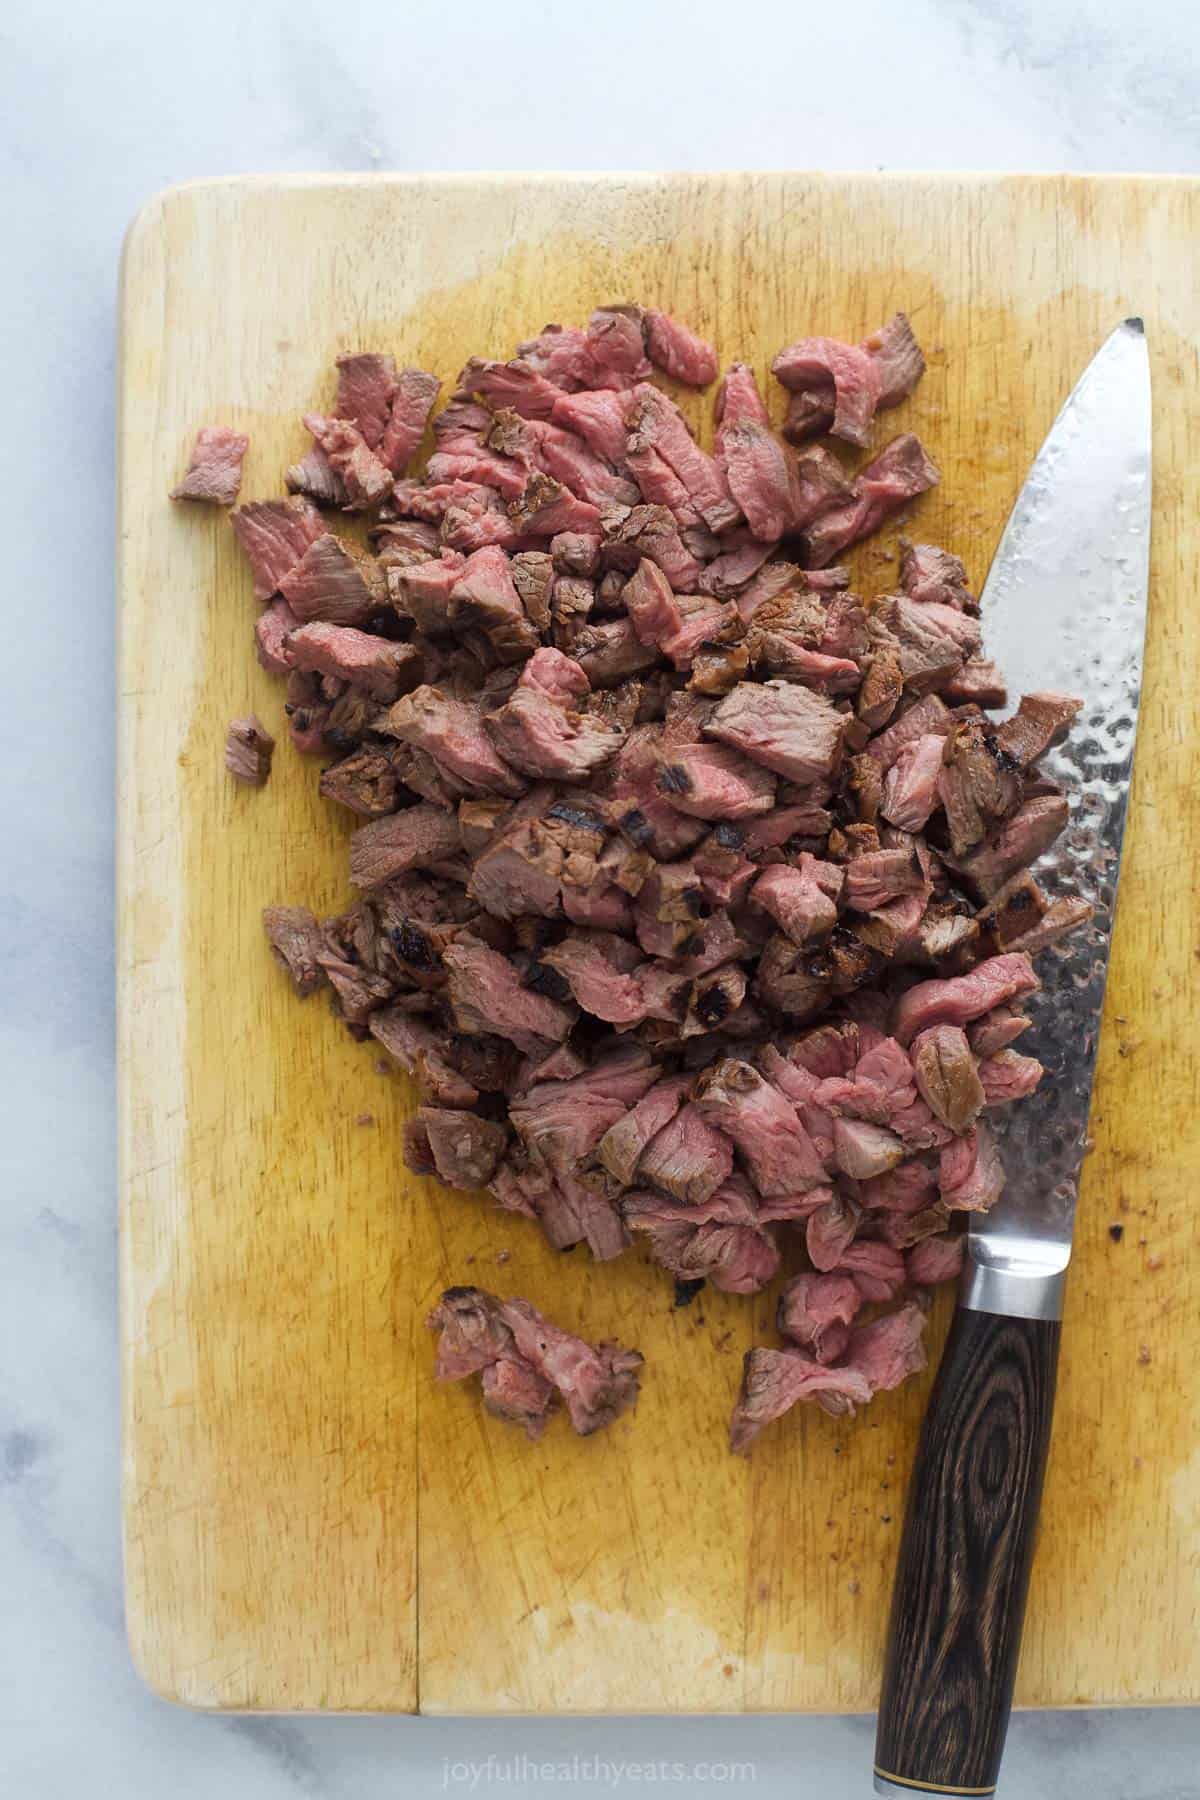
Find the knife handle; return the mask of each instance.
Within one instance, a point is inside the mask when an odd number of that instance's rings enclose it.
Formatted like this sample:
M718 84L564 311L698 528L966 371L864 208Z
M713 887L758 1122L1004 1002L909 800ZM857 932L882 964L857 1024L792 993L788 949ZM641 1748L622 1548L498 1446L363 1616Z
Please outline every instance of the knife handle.
M880 1794L991 1795L996 1785L1009 1717L1053 1411L1060 1333L1059 1321L1005 1316L958 1307L926 1415L912 1476L894 1589L876 1743L875 1786Z

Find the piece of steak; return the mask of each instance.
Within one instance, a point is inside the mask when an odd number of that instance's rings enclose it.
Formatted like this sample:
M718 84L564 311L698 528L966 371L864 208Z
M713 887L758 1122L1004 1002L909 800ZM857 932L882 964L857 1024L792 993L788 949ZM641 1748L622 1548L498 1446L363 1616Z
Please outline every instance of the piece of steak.
M716 379L718 368L716 353L709 344L675 318L655 308L647 308L644 315L644 332L646 351L652 363L673 379L696 388L707 386Z
M380 702L395 701L402 688L420 671L421 654L413 645L396 642L347 626L315 621L294 630L289 639L290 667L334 676L356 686Z
M449 591L445 621L456 631L475 629L482 631L502 662L522 662L539 646L538 635L526 612L514 581L509 560L500 546L486 545L470 554ZM412 571L405 590L412 590Z
M524 1300L503 1301L477 1288L446 1289L427 1323L440 1333L435 1370L440 1380L457 1380L480 1373L485 1408L499 1416L522 1424L531 1440L539 1439L554 1408L564 1403L575 1432L585 1436L609 1424L636 1404L643 1357L610 1341L594 1346L558 1328Z
M956 1210L985 1212L996 1202L1003 1190L1005 1175L995 1142L987 1125L980 1119L965 1135L957 1137L941 1151L939 1162L939 1189L944 1204Z
M350 848L350 880L356 887L368 891L377 889L395 877L415 869L434 868L455 856L461 847L457 816L434 805L421 804L385 818L375 820L353 832Z
M387 590L387 574L371 557L326 532L309 545L296 563L280 578L277 588L300 623L318 621L347 626L362 626L383 603Z
M279 590L281 582L301 559L310 545L326 533L325 523L316 509L304 498L251 502L231 512L230 521L251 567L255 598L265 601Z
M986 1102L985 1091L965 1032L959 1025L939 1024L920 1032L913 1041L911 1055L918 1090L935 1115L955 1133L962 1133L971 1125Z
M653 1258L679 1282L709 1281L720 1291L748 1295L762 1290L778 1271L779 1251L773 1231L748 1182L734 1174L707 1200L693 1205L642 1192L626 1195L621 1204L629 1229L647 1234Z
M861 448L870 442L870 426L884 386L879 362L867 350L829 338L802 338L779 352L771 364L772 374L793 393L832 398L827 428L836 436ZM812 402L812 421L818 430L826 429L824 398ZM799 418L791 420L794 431L801 430Z
M831 776L841 752L844 718L827 699L784 681L774 680L764 683L742 682L721 702L705 729L705 735L726 743L767 768L797 783L811 783Z
M833 1417L853 1413L856 1406L868 1403L873 1391L867 1378L855 1368L828 1367L800 1348L772 1349L758 1347L746 1353L740 1392L731 1421L729 1446L734 1453L745 1453L759 1432L802 1400L816 1398Z
M740 821L766 814L774 806L776 783L771 773L728 748L710 744L686 744L662 753L657 785L659 792L675 810L699 819Z
M939 473L915 435L908 433L896 438L856 476L856 498L821 515L805 535L808 566L818 569L825 567L851 545L874 532L891 516L938 483Z
M688 1103L665 1125L660 1129L643 1150L638 1167L639 1178L663 1190L681 1202L697 1206L708 1200L729 1177L733 1167L733 1144L723 1133L713 1127L693 1104Z
M1027 799L1005 823L957 866L964 881L984 898L990 898L1017 873L1031 864L1055 841L1067 824L1069 815L1068 801L1061 794Z
M505 1128L472 1112L440 1106L420 1106L416 1119L433 1160L438 1178L448 1186L468 1190L482 1187L492 1178L506 1145L508 1135Z
M325 984L326 976L318 960L325 947L321 926L307 907L268 907L262 911L263 926L273 955L289 976L298 995L303 999Z
M899 575L901 589L914 600L952 606L964 611L976 612L979 604L969 590L965 565L958 557L936 546L912 543L904 539L901 548Z
M734 1143L759 1192L766 1198L801 1192L825 1181L825 1169L794 1108L775 1087L747 1062L726 1058L704 1072L696 1086L694 1106L699 1115Z
M770 546L799 526L805 513L794 453L775 436L768 426L750 418L723 424L721 431L720 461L731 494L745 516L751 535Z
M697 445L681 413L663 392L647 383L639 383L634 389L626 416L629 427L629 453L654 448L682 482L698 514L715 533L736 524L741 515L736 502L731 498L719 465Z
M304 423L341 484L345 497L342 503L347 511L369 511L391 494L394 477L387 465L375 454L357 427L347 420L310 413L304 416Z
M837 923L838 906L845 880L844 871L836 865L821 861L808 852L802 852L796 864L780 863L766 870L757 880L751 893L751 903L767 912L796 945L805 945L828 935Z
M920 1033L942 1023L963 1026L1002 1005L1006 1005L1037 990L1041 986L1027 954L1009 953L985 960L963 976L922 982L909 989L897 1002L894 1015L894 1034L900 1043L907 1046Z
M270 774L275 740L254 714L247 717L233 720L228 727L224 753L225 766L231 776L242 783L260 787L266 784Z
M596 713L573 710L539 686L519 685L502 708L486 716L483 724L506 763L538 779L583 780L612 759L626 737L621 728ZM578 661L572 665L589 679Z
M951 1280L956 1280L961 1272L965 1249L965 1236L940 1234L925 1238L910 1249L906 1256L907 1281L914 1287L932 1287Z
M201 427L192 448L187 471L170 495L171 499L234 506L240 492L243 460L249 445L249 437L225 426Z
M528 1053L565 1040L577 1018L577 1010L526 987L513 963L481 941L462 936L445 950L443 958L447 971L449 1000L459 1029L470 1034L489 1033L508 1039Z
M409 367L399 372L388 418L377 446L378 455L394 476L402 476L418 451L441 386L440 379L421 369Z
M852 1276L841 1273L802 1273L788 1282L780 1294L776 1317L778 1333L810 1352L819 1362L827 1364L841 1358L849 1341L849 1329L864 1303Z

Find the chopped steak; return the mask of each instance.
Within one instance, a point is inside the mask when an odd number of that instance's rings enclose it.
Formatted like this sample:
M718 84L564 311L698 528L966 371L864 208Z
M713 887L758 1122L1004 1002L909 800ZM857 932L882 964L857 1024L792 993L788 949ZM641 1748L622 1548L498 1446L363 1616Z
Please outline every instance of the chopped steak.
M511 558L510 572L517 591L528 617L538 632L544 633L549 626L551 617L550 597L554 583L553 558L546 552L519 552Z
M922 1031L912 1043L912 1062L919 1092L936 1116L955 1133L962 1133L972 1124L985 1103L985 1090L964 1030L959 1025L939 1024Z
M491 1179L506 1145L507 1133L504 1127L482 1118L473 1112L436 1105L419 1107L416 1117L432 1157L438 1178L450 1187L473 1189L483 1186Z
M341 484L345 494L344 507L352 511L366 510L375 506L391 492L393 476L387 465L372 450L359 430L347 420L307 413L304 423Z
M433 805L422 804L363 826L353 833L350 849L350 879L355 886L368 891L381 887L396 876L414 869L436 867L452 858L462 848L456 816Z
M502 662L523 661L538 645L537 634L525 610L511 573L508 559L497 545L486 545L470 554L449 592L445 622L453 629L478 628L485 634Z
M543 375L530 363L518 358L506 364L472 357L458 377L457 392L463 396L478 396L492 411L508 407L525 418L549 419L562 390Z
M566 1038L576 1018L576 1010L527 987L514 964L482 942L462 936L445 950L443 958L448 974L449 1001L460 1030L473 1034L488 1032L506 1038L528 1053Z
M778 864L766 870L757 880L751 894L751 903L767 912L795 944L803 945L828 935L837 923L838 906L845 880L844 870L833 864L822 862L807 852L802 852L796 865Z
M625 403L618 393L608 390L560 395L554 404L552 416L553 422L581 437L594 453L614 465L624 464L628 446L628 430L625 420Z
M381 459L393 475L402 476L418 450L441 385L438 377L416 368L407 368L399 372L388 418L376 448Z
M812 568L824 568L848 547L879 528L886 519L938 483L939 473L914 434L905 434L895 439L858 474L855 481L855 499L822 514L807 534L807 561Z
M632 454L644 449L655 449L683 483L697 512L714 532L722 531L737 522L741 512L729 493L719 465L697 445L682 415L664 393L646 382L635 387L627 416L630 430L629 449Z
M646 351L652 363L674 379L693 387L705 387L716 379L718 365L716 355L712 347L678 320L654 308L648 308L643 316Z
M517 348L517 356L551 382L569 392L590 386L593 370L586 332L578 328L552 323L545 326L536 338L522 342Z
M743 820L769 812L774 804L776 782L770 773L729 749L718 745L688 744L663 753L658 779L658 790L675 810L705 820Z
M595 505L578 498L558 480L547 474L536 472L528 476L520 496L508 504L508 515L517 529L527 535L552 537L561 532L571 531L590 533L599 531L602 516Z
M1037 1089L1044 1073L1044 1067L1037 1058L1026 1056L1007 1048L1002 1048L978 1064L978 1077L984 1102L989 1108L1010 1103L1026 1097Z
M723 1133L712 1126L695 1106L688 1103L656 1133L642 1153L638 1168L640 1179L664 1190L678 1200L693 1205L705 1203L730 1176L733 1165L733 1144Z
M248 785L263 786L269 778L275 741L254 714L231 722L228 728L224 757L226 769L237 780Z
M645 335L645 314L640 307L619 304L596 309L591 315L586 334L588 349L595 372L594 386L627 389L652 371L646 356Z
M998 728L996 735L1000 747L1013 762L1024 768L1037 761L1051 745L1065 736L1081 708L1083 702L1070 696L1048 693L1022 695L1017 713Z
M392 707L382 728L391 736L430 755L440 767L472 791L480 790L510 796L520 795L526 785L497 754L485 725L490 725L491 715L486 720L477 706L455 698L436 687L422 685Z
M899 574L901 589L913 599L920 602L933 602L971 612L977 611L977 602L968 589L966 567L958 557L934 546L903 541Z
M779 1267L779 1251L767 1214L744 1179L734 1174L707 1200L693 1205L640 1192L625 1196L621 1206L630 1229L647 1234L653 1258L678 1281L708 1280L720 1291L742 1294L758 1293L774 1276Z
M1032 955L1058 941L1064 936L1090 922L1094 911L1091 905L1079 897L1063 896L1051 903L1040 919L1029 929L1009 939L1004 948Z
M1028 800L990 837L959 865L960 873L970 886L986 898L995 894L1012 876L1030 865L1055 841L1068 822L1068 804L1064 796L1044 796Z
M540 687L519 685L502 708L485 716L486 729L506 762L528 774L540 778L580 780L612 759L624 739L623 730L595 713L574 711ZM583 673L581 664L573 665Z
M924 1239L909 1250L906 1257L907 1281L914 1287L933 1287L958 1278L964 1261L965 1238L961 1236L934 1235Z
M636 1405L643 1356L608 1341L595 1347L555 1326L524 1300L501 1301L477 1288L446 1289L427 1323L440 1333L435 1370L440 1380L458 1380L480 1373L485 1408L498 1416L522 1424L529 1439L539 1439L555 1406L564 1405L576 1433L588 1436Z
M810 1138L795 1111L782 1094L747 1063L727 1058L703 1074L696 1088L695 1110L709 1123L717 1126L734 1143L764 1199L800 1192L824 1181L824 1169Z
M884 777L879 811L888 822L908 832L921 832L939 804L938 782L941 776L946 740L939 735L929 733L912 739L903 745Z
M294 667L290 644L290 635L300 624L286 601L277 596L268 605L255 624L256 655L261 666L271 674L285 675Z
M646 646L656 646L681 629L681 615L676 597L660 566L646 558L642 558L622 589L622 600L639 641Z
M290 494L306 497L318 506L330 508L344 508L347 498L346 487L322 450L314 444L303 456L285 470L285 484Z
M324 948L324 939L320 925L310 910L303 907L269 907L263 910L263 925L273 954L290 977L298 995L303 999L325 984L325 974L317 959Z
M864 340L863 347L875 361L880 377L880 388L877 405L880 410L894 407L913 392L926 369L925 358L916 340L907 316L898 311L886 324L872 333Z
M692 1086L692 1077L683 1074L658 1081L606 1131L596 1146L595 1157L617 1184L623 1188L632 1184L643 1152L655 1136L675 1117Z
M772 373L788 390L808 395L832 393L830 428L832 434L860 447L868 445L870 425L883 390L879 361L864 349L827 338L805 338L780 351L772 363Z
M730 1447L736 1453L746 1452L761 1429L779 1418L801 1400L815 1398L833 1417L853 1413L857 1405L866 1405L873 1392L867 1377L852 1368L827 1367L799 1347L779 1350L756 1348L746 1353L741 1388L730 1425Z
M317 510L304 498L290 499L245 504L231 513L231 523L251 567L255 597L265 601L279 590L281 582L299 562L310 545L325 534L325 524Z
M354 425L370 449L378 448L391 415L397 384L394 357L384 354L365 352L342 355L336 359L338 378L333 415Z
M902 1160L906 1149L902 1140L885 1128L862 1119L838 1118L833 1121L834 1160L842 1173L857 1180L865 1180L884 1174Z
M769 415L752 368L746 363L738 362L730 366L723 379L714 405L715 439L717 455L721 455L724 427L748 421L769 425Z
M601 1059L581 1076L565 1080L538 1080L510 1103L510 1118L526 1149L532 1164L548 1168L560 1182L570 1182L588 1160L609 1129L631 1109L654 1084L660 1069L641 1046L627 1043Z
M396 699L403 685L420 667L420 653L410 644L397 643L348 626L315 622L300 627L291 634L288 644L292 667L338 677L359 687L376 699L385 702Z
M812 1353L819 1362L828 1364L841 1357L849 1342L849 1330L864 1301L852 1276L844 1273L803 1273L788 1282L780 1295L777 1313L777 1328L780 1334Z
M742 682L723 700L705 729L705 733L739 750L750 759L800 784L824 779L832 773L840 752L844 720L828 701L792 684L778 680L760 684Z
M907 1046L917 1034L941 1023L964 1025L997 1007L1036 991L1040 985L1027 954L1007 953L982 962L966 974L946 980L931 980L917 984L901 997L895 1008L894 1033L900 1043Z
M277 909L264 920L273 947L302 993L328 983L334 1012L357 1039L373 1039L417 1084L421 1108L403 1130L409 1165L537 1223L551 1246L615 1259L636 1236L684 1291L760 1292L802 1237L807 1270L787 1285L778 1315L785 1348L752 1352L732 1434L737 1444L806 1394L843 1413L922 1366L922 1310L897 1298L955 1276L964 1252L951 1215L990 1206L1004 1181L988 1115L1033 1093L1045 1071L1011 1046L1028 1023L1018 1006L1038 986L1030 956L1091 917L1082 899L1044 894L1028 867L1067 822L1068 796L1038 765L1079 714L1071 697L1032 693L999 725L986 714L1007 704L1002 673L986 660L968 570L951 551L902 539L895 591L877 592L885 547L861 558L862 595L835 559L934 485L938 472L909 432L852 471L817 433L866 446L877 414L911 394L925 363L901 313L857 344L803 339L776 359L789 404L780 440L748 364L730 365L716 399L711 455L655 376L706 384L718 373L712 350L667 314L620 302L524 339L510 362L471 359L432 429L433 451L419 477L406 474L432 418L439 378L370 351L342 356L330 415L309 415L314 446L285 476L294 498L238 507L231 516L264 608L254 633L261 666L285 679L289 734L298 751L327 754L319 791L353 816L349 872L361 898L323 926L305 909ZM549 1326L519 1350L521 1306L456 1289L454 1373L479 1372L487 1406L540 1431L557 1396ZM365 530L326 529L312 502L369 515Z
M968 1026L967 1035L971 1047L977 1057L988 1058L1013 1043L1032 1023L1018 1008L1003 1003Z
M939 1163L939 1190L945 1203L956 1210L987 1211L999 1197L1004 1187L1004 1172L995 1143L987 1126L981 1120L963 1136L955 1138L941 1153Z
M722 425L720 457L730 492L745 516L752 536L771 545L800 524L801 496L794 455L766 426L750 418Z
M386 576L366 555L326 532L309 545L296 563L279 579L278 588L297 619L303 623L319 620L334 624L356 626L366 622L384 599Z
M249 445L249 437L224 426L201 428L192 448L188 468L180 483L171 492L171 499L205 502L228 506L235 505L240 491L243 460Z

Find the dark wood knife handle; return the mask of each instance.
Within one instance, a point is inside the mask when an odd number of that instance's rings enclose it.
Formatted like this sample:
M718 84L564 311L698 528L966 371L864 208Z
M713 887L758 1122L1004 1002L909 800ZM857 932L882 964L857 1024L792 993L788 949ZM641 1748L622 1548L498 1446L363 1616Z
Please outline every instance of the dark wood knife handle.
M911 1482L894 1589L877 1734L876 1774L900 1789L956 1795L988 1795L995 1789L1009 1717L1053 1412L1060 1332L1058 1321L1005 1317L958 1307L925 1419Z

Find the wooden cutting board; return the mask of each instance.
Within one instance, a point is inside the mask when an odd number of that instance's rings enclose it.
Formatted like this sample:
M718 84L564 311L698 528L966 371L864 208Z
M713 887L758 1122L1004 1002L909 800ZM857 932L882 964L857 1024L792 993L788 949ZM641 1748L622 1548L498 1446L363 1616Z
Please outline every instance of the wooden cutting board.
M469 351L500 356L546 320L583 321L592 305L620 295L665 305L763 374L776 347L811 330L859 337L899 305L911 314L931 365L916 397L887 424L921 432L945 477L919 510L919 535L952 546L981 580L1014 494L1071 381L1120 316L1145 314L1156 382L1153 583L1141 745L1068 1314L1057 1426L1017 1698L1040 1705L1200 1700L1197 1175L1198 808L1200 421L1196 406L1198 184L1168 179L759 176L246 179L175 189L146 206L128 237L123 271L120 442L120 1016L126 1573L129 1630L138 1667L163 1695L205 1708L466 1712L864 1710L873 1707L905 1482L929 1378L878 1400L853 1423L800 1408L739 1461L724 1436L745 1349L773 1339L773 1302L704 1294L685 1311L637 1250L606 1266L550 1251L532 1225L405 1173L398 1138L411 1093L337 1027L320 999L301 1006L264 951L258 912L268 902L344 905L347 820L317 798L315 766L286 745L281 690L254 663L250 580L223 512L167 502L197 426L223 420L251 433L244 498L272 496L306 441L299 413L328 401L335 354L371 346L452 377ZM586 1442L558 1422L539 1446L483 1413L474 1391L434 1388L424 1316L442 1287L458 1281L527 1296L567 1327L640 1345L648 1362L638 1413ZM240 790L221 769L225 723L253 707L282 740L268 789ZM893 579L894 534L859 553L856 584L873 593Z

